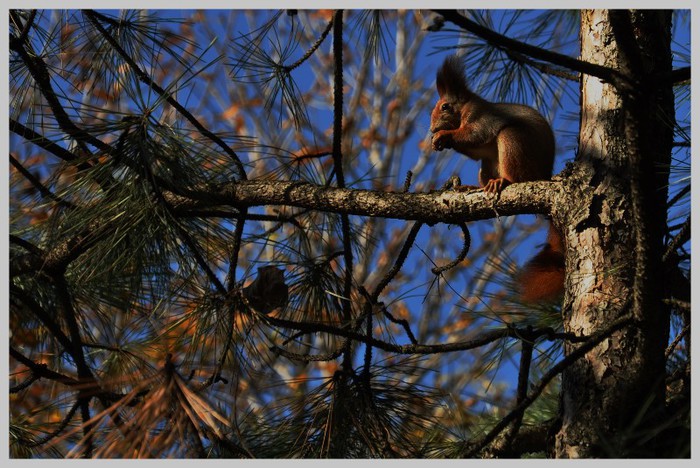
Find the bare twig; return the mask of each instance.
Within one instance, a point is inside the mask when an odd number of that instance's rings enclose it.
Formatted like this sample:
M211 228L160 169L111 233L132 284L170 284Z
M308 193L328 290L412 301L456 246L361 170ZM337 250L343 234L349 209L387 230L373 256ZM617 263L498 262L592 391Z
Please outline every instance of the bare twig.
M306 52L299 60L290 65L287 65L283 67L286 72L291 72L305 62L318 48L327 36L332 28L334 16L328 23L326 27L317 40Z
M462 249L456 258L452 261L445 265L438 267L432 267L431 272L435 275L439 275L448 270L456 266L466 258L468 252L471 245L471 238L470 233L467 227L466 223L458 223L458 225L461 229L463 233L464 240Z

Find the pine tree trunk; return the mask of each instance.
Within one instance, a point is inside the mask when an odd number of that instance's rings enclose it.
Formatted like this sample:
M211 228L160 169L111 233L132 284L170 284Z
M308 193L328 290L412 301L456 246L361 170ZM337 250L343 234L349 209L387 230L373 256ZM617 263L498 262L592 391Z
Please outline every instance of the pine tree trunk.
M632 323L612 333L562 374L561 428L556 437L556 456L567 458L638 456L655 456L653 444L637 443L635 432L649 428L664 409L664 351L668 338L669 314L663 303L663 278L661 259L666 223L666 192L673 134L673 97L671 84L662 83L658 76L671 70L670 39L671 11L613 11L587 10L581 12L581 59L620 71L620 82L607 83L588 75L583 76L581 86L581 122L577 171L565 215L568 281L563 313L565 330L582 335L590 335L603 330L620 317L630 315ZM564 350L568 356L578 348L579 344L568 344Z

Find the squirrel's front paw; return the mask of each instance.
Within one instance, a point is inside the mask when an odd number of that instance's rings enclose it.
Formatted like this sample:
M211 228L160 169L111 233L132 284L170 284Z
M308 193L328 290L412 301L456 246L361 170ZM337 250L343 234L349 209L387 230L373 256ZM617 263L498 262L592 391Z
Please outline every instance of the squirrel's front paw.
M443 130L440 130L433 135L432 140L432 147L434 151L440 151L446 148L451 148L450 141L450 134Z

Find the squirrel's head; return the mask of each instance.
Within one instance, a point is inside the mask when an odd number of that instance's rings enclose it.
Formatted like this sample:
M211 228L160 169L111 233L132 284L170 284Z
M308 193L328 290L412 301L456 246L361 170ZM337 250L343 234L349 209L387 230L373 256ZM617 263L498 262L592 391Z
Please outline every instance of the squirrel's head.
M439 96L439 99L434 108L431 115L431 132L434 133L440 130L446 130L455 129L459 127L461 123L461 111L464 104L468 101L471 94L467 86L463 68L459 60L456 56L449 56L443 63L436 76L436 85Z

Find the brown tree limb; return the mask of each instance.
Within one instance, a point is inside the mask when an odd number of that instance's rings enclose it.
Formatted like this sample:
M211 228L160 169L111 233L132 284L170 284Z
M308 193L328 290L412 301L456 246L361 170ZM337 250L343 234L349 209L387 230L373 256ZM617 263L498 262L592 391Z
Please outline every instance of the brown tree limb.
M500 216L535 213L544 214L549 212L552 201L562 187L560 182L543 181L513 184L505 188L497 199L479 191L474 192L438 191L426 193L410 193L328 187L302 182L258 181L238 181L207 188L184 189L177 186L178 193L162 190L163 199L174 212L228 205L240 208L273 205L283 205L322 211L436 223L440 222L457 224L462 222L489 219ZM51 271L64 268L72 261L88 250L100 237L111 229L110 223L94 222L74 237L63 241L47 250L43 257L32 252L10 259L10 277L41 271Z
M177 193L170 194L169 202L176 208L192 208L201 203L239 207L282 205L344 214L422 221L428 223L457 223L520 214L548 214L554 199L562 188L560 182L542 181L513 184L505 188L497 199L480 191L471 192L439 191L424 193L408 193L326 187L305 182L265 181L237 181L210 187L199 187L191 189L177 188Z

